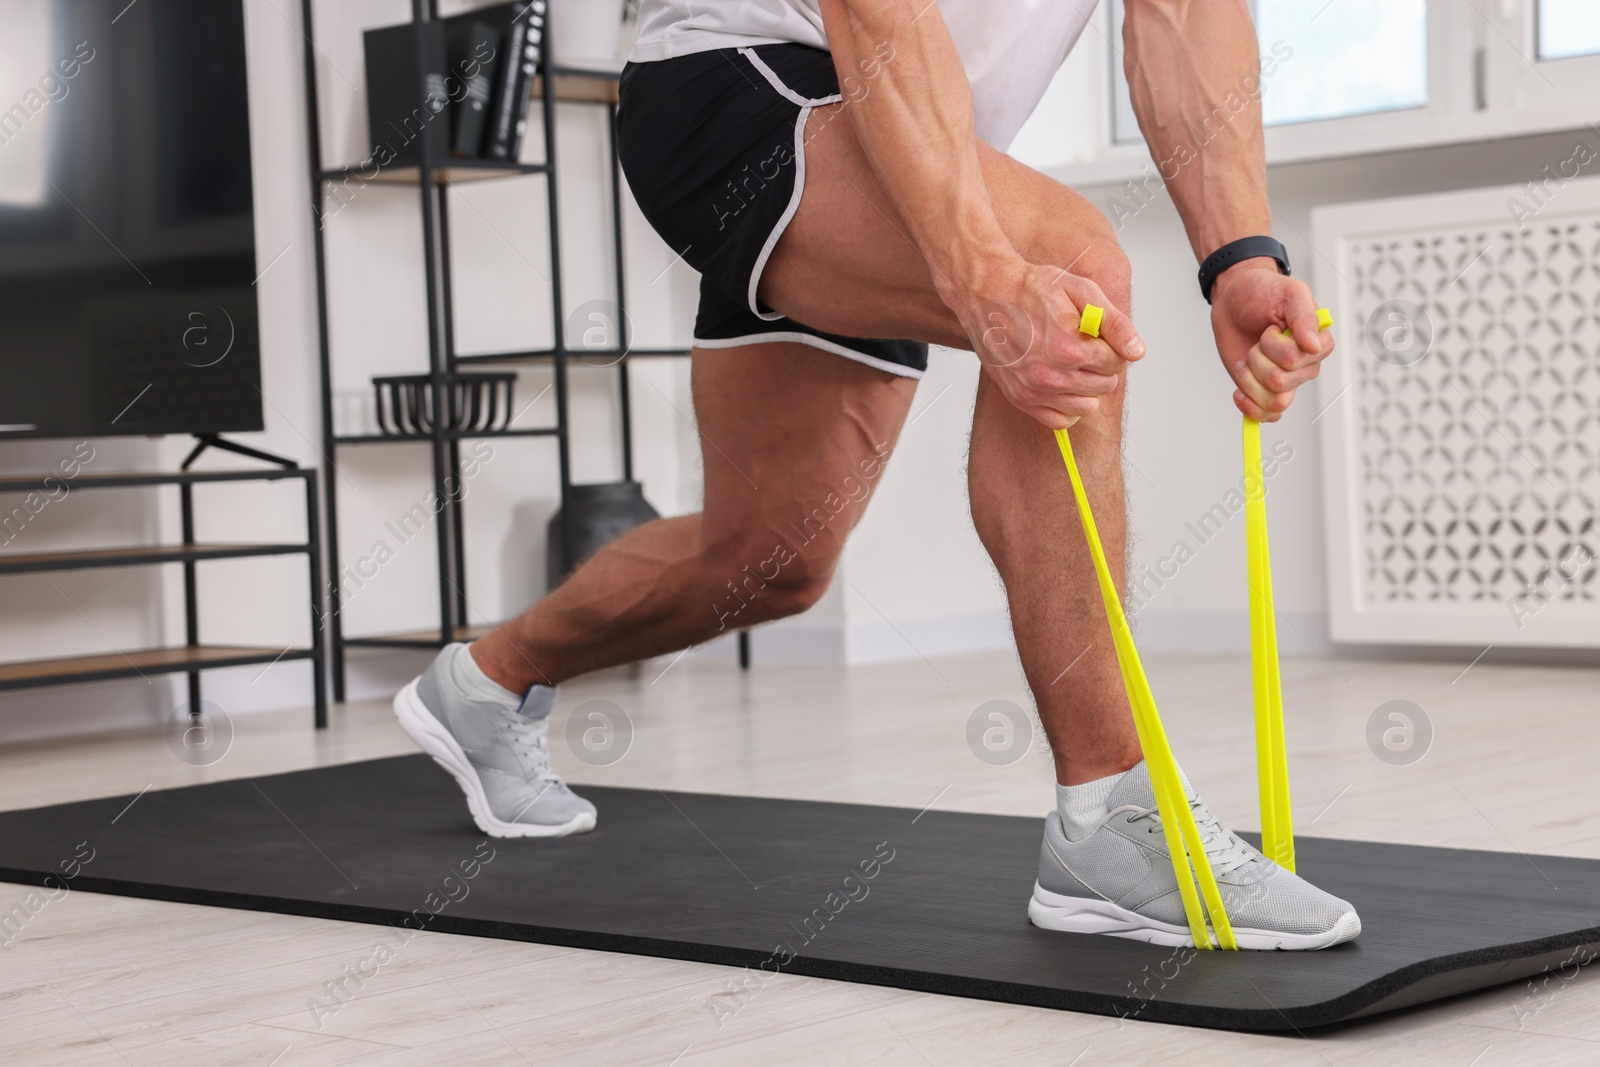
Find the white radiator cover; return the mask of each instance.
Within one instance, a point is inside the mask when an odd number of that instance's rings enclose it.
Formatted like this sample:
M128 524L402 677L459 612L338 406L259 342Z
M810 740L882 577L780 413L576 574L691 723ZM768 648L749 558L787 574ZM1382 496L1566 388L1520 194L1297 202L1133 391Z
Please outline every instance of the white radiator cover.
M1312 212L1316 294L1334 311L1338 349L1319 377L1331 635L1341 641L1600 648L1600 212L1600 178L1556 186L1508 187L1322 207Z

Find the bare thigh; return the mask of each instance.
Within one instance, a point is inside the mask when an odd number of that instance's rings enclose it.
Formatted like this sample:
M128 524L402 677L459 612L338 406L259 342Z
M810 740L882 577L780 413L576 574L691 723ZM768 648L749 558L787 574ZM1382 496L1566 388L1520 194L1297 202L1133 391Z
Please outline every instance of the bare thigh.
M791 318L826 331L847 336L908 338L964 349L972 347L955 317L935 293L930 269L873 172L857 138L846 104L813 110L807 123L804 190L799 208L773 251L758 286L762 301ZM1014 245L1032 263L1066 268L1096 280L1108 293L1126 289L1127 265L1108 220L1091 202L1068 187L979 142L980 161L999 222Z

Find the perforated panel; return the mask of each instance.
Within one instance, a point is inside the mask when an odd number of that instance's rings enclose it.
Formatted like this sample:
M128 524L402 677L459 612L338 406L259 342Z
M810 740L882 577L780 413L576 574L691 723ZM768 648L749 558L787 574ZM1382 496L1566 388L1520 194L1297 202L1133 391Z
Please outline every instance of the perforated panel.
M1517 189L1322 209L1316 216L1319 247L1333 247L1337 274L1318 291L1338 293L1338 394L1325 384L1330 560L1334 636L1427 643L1590 644L1600 635L1600 533L1596 518L1600 495L1600 199L1591 183L1572 183L1534 216L1513 217Z

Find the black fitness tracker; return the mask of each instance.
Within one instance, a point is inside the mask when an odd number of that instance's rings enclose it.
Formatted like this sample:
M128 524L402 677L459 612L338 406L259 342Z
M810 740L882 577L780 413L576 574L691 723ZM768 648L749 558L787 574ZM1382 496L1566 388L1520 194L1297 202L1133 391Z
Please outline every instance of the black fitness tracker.
M1212 299L1211 292L1217 277L1220 273L1241 260L1260 257L1269 257L1276 261L1281 274L1290 276L1291 272L1286 250L1280 242L1269 236L1252 236L1229 242L1209 255L1202 263L1197 274L1201 292L1209 305Z

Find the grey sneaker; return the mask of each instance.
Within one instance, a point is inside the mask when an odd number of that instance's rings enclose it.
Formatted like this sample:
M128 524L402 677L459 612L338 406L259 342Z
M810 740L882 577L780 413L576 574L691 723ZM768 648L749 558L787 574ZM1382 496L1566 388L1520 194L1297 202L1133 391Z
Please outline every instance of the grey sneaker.
M475 700L460 692L450 676L450 658L458 646L447 646L423 674L404 687L395 697L394 708L402 729L428 754L455 778L465 793L472 818L485 833L499 838L561 836L593 829L596 823L595 805L573 793L550 768L547 740L550 713L556 698L556 689L535 685L516 711L495 703Z
M1141 761L1116 784L1108 801L1109 814L1094 832L1076 843L1065 840L1056 811L1047 816L1038 877L1028 911L1032 923L1047 930L1108 934L1168 946L1193 946L1146 766ZM1320 949L1356 938L1362 927L1353 906L1315 887L1269 859L1222 825L1193 791L1187 797L1240 949Z

